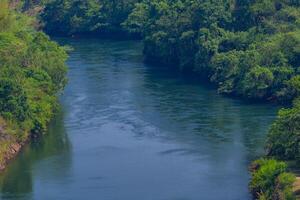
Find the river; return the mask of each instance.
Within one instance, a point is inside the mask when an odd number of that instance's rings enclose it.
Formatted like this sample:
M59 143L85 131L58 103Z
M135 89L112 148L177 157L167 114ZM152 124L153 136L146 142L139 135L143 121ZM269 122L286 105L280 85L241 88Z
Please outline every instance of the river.
M69 67L69 82L60 98L61 110L52 122L47 135L41 140L31 142L0 176L0 199L19 200L90 200L95 199L110 200L247 200L251 198L248 189L249 176L248 166L251 161L263 153L263 145L267 131L276 113L276 108L271 105L251 103L218 95L216 91L202 84L194 77L183 76L162 66L143 64L142 43L132 41L115 41L91 39L60 39L60 43L70 45L74 48L67 63Z

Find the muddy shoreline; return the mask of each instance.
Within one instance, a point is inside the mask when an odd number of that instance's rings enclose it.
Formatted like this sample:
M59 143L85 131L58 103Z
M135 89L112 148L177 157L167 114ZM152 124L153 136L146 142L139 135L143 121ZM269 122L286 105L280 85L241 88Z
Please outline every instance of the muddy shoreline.
M0 172L6 169L7 166L10 162L12 160L16 157L26 143L27 142L18 142L11 136L7 134L0 133Z

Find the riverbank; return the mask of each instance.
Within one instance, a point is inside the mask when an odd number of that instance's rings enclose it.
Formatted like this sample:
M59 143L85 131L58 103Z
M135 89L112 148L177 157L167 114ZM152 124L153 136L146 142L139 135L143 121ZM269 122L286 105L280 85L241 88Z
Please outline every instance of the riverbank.
M10 160L11 160L16 157L21 150L22 146L27 142L23 141L24 142L17 141L17 139L13 136L7 133L7 126L6 122L2 119L0 119L0 172L4 170L7 166Z
M7 134L0 133L0 172L4 170L7 166L10 160L11 160L17 156L21 149L23 144L21 143L16 142L16 140L9 135Z
M57 95L64 87L67 81L66 77L67 69L65 63L67 57L66 48L60 46L55 42L51 41L47 35L35 28L37 23L36 19L24 13L14 4L7 0L1 0L0 3L0 169L4 169L9 161L15 157L20 151L22 147L30 138L34 134L43 134L47 129L47 125L54 115L54 111L57 106Z

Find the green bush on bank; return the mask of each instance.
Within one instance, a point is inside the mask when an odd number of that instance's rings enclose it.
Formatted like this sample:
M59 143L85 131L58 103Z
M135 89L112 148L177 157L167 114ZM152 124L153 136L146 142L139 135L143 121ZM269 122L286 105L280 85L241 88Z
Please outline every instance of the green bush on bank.
M251 167L252 179L250 183L250 189L255 199L264 200L294 200L295 198L292 191L293 184L295 180L295 176L292 174L287 172L287 166L284 162L280 162L272 159L262 159L256 161L252 163Z
M294 100L294 107L286 109L281 109L279 113L277 118L273 124L271 128L268 136L267 147L267 151L268 155L276 157L283 160L296 160L300 161L300 99Z

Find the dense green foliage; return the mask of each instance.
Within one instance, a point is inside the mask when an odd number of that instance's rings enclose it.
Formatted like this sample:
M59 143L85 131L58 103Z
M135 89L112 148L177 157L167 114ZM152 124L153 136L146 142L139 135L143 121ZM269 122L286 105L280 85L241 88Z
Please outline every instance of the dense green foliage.
M295 198L292 191L292 186L295 180L295 176L291 174L286 172L287 168L286 164L284 162L280 162L273 160L262 159L254 162L251 167L252 177L251 181L250 186L251 191L256 199L263 200L294 200Z
M50 40L44 33L36 31L31 27L35 20L10 8L6 0L0 0L0 115L4 120L10 124L14 124L10 133L21 140L27 137L29 133L39 133L45 130L47 124L51 118L56 104L56 95L64 86L66 82L66 72L65 61L67 57L65 50Z
M145 40L145 54L148 59L157 61L174 66L179 66L183 70L194 71L208 78L218 86L219 92L226 94L231 94L256 99L267 99L285 102L290 101L297 95L297 91L289 89L295 85L299 79L293 78L299 74L300 48L299 14L300 8L297 2L291 1L259 0L246 2L242 1L222 0L204 1L180 0L176 1L160 0L158 1L145 1L137 5L124 24L129 31L143 33Z
M296 160L300 161L300 99L296 99L294 103L294 107L289 109L284 109L280 110L278 117L271 128L270 133L268 139L267 145L268 155L275 156L280 159L285 160Z
M127 19L127 17L132 9L136 0L56 0L54 1L49 1L46 5L43 13L42 18L45 24L45 31L51 34L61 34L65 35L78 34L89 34L89 33L106 35L119 34L124 34L125 32L121 25L121 23Z

